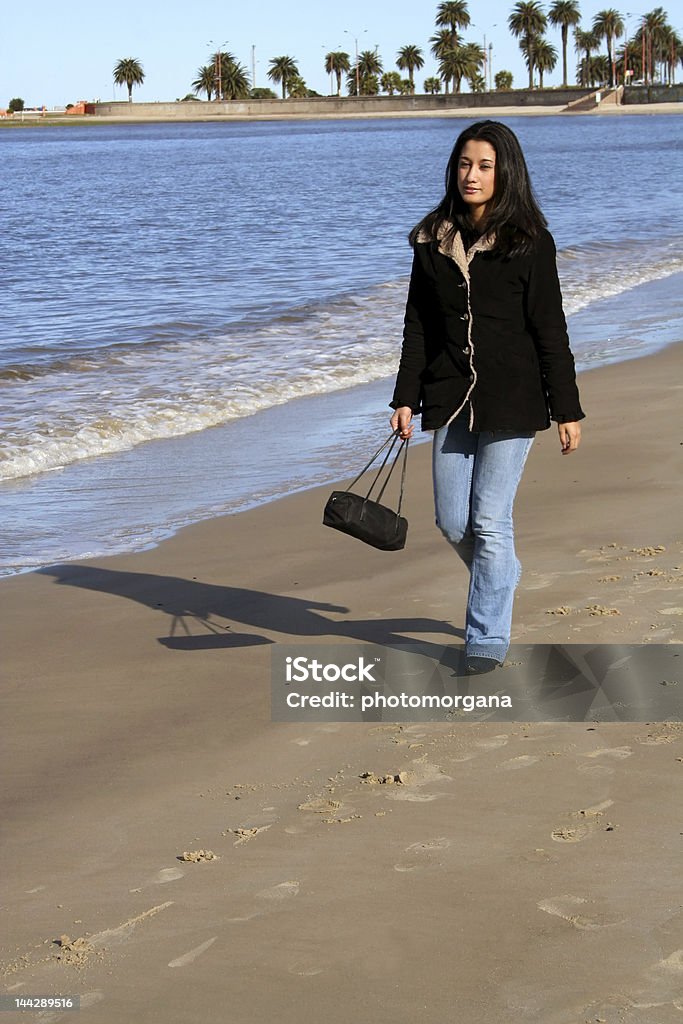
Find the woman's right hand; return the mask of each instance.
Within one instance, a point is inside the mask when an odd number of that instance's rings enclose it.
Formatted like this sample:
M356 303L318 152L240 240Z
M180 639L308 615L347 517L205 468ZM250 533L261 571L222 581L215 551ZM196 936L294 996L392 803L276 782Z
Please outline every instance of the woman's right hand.
M392 430L398 433L400 438L403 440L411 438L414 429L414 425L411 421L413 417L413 413L411 407L398 407L395 411L391 418L390 423Z

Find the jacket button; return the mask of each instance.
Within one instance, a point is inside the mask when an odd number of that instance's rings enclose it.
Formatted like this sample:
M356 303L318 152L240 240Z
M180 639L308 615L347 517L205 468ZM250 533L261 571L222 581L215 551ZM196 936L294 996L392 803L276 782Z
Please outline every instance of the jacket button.
M463 280L464 281L462 281L458 283L458 287L462 288L466 288L467 286L467 282Z
M468 321L469 319L469 315L466 313L465 313L461 315L460 318L463 321Z
M473 382L474 380L474 375L472 374L470 374L469 379L470 382Z
M462 350L464 354L469 354L470 352L470 348L469 346L465 346Z

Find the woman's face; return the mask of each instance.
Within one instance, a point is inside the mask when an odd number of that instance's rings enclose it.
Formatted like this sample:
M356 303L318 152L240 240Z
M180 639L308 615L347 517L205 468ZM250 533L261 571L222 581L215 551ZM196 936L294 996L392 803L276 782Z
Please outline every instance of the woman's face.
M471 140L466 143L461 152L458 164L458 187L460 195L467 206L472 220L476 223L485 213L487 204L493 199L495 191L495 178L496 152L491 144L482 140Z

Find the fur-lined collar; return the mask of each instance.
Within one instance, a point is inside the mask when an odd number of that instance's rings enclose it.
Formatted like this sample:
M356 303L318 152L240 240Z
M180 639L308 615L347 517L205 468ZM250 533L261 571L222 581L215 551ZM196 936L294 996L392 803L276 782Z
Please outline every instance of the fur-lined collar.
M444 255L453 259L465 277L469 277L469 264L476 253L491 250L495 244L495 235L482 235L466 252L460 231L455 231L449 240L444 238L453 228L453 223L445 219L440 225L435 236L421 227L415 242L421 243L437 241L439 250Z

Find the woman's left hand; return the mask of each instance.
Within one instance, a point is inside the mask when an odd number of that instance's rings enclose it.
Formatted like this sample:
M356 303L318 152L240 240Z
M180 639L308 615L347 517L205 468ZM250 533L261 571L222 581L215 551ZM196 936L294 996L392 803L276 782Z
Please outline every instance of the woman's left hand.
M565 423L558 423L558 430L561 444L562 454L568 454L577 449L580 442L581 436L581 427L579 422L567 422Z

